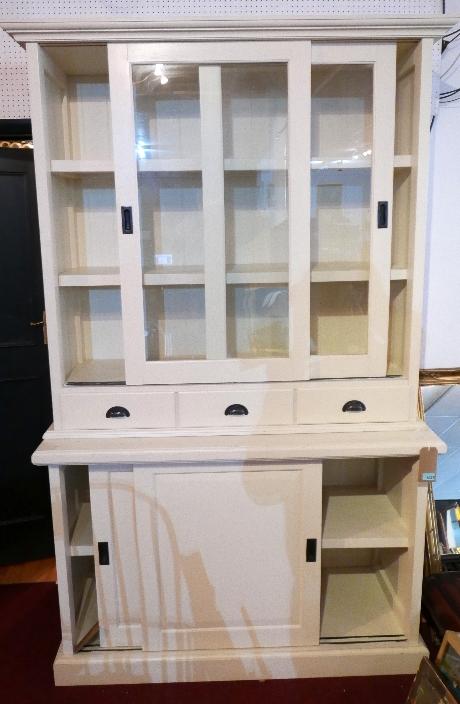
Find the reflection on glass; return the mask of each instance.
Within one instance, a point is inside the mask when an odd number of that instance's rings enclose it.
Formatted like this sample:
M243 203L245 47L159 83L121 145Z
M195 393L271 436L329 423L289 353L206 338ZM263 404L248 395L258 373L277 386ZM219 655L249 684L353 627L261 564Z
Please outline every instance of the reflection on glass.
M204 259L202 199L201 174L197 172L159 173L145 172L138 175L139 200L141 228L142 261L144 270L166 267L189 267L202 268Z
M370 168L354 169L312 171L311 206L311 258L312 268L324 268L330 265L338 269L349 266L359 267L369 272L370 238L370 218L371 172Z
M288 290L287 286L229 285L227 289L227 325L228 353L229 357L251 358L262 357L286 357L288 353Z
M205 317L204 286L154 286L144 289L146 332L146 360L163 360L204 359L206 355L205 332Z
M133 77L135 112L135 127L137 155L139 159L191 158L200 156L201 148L200 120L199 81L198 67L193 65L155 64L133 65Z
M368 352L368 305L370 266L372 158L373 140L373 67L365 64L317 65L312 67L311 171L311 355L362 355Z
M226 255L227 271L231 271L253 267L270 271L273 265L283 265L287 272L288 259L287 171L243 171L227 172L225 178Z
M311 355L357 355L366 354L368 342L368 282L334 282L332 283L314 283L311 287Z
M287 69L285 64L265 63L267 64L239 64L222 66L222 82L224 158L263 160L274 159L284 162L287 156Z
M312 168L336 168L342 166L354 167L354 162L370 161L372 153L373 131L373 71L371 66L363 64L350 65L317 65L312 67L312 135Z

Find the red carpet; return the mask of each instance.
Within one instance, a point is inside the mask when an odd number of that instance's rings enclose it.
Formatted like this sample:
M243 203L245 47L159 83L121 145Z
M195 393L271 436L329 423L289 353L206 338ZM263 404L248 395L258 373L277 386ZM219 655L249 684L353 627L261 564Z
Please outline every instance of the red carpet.
M402 676L271 681L266 683L252 682L212 683L97 687L55 688L53 683L52 664L60 639L57 593L54 583L0 586L0 701L5 704L138 704L247 704L313 704L404 704L413 676Z

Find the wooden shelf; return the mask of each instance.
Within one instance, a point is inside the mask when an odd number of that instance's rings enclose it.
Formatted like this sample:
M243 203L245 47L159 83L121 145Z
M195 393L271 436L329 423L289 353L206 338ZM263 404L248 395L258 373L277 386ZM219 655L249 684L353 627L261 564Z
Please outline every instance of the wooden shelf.
M203 267L191 266L184 266L182 267L163 267L144 271L143 278L143 282L145 286L163 285L204 285L204 271Z
M405 638L394 608L395 595L389 592L388 582L384 580L378 569L362 567L346 569L332 568L323 570L322 579L323 596L322 601L322 614L320 636L321 642L335 642L344 643L352 641L401 640Z
M66 384L71 385L125 384L125 371L123 359L98 359L96 360L88 360L76 366L71 372L66 380Z
M323 496L323 527L322 548L408 548L408 540L407 529L401 517L391 503L386 494L382 493L377 493L375 489L362 489L355 487L324 487Z
M244 265L232 267L226 274L226 280L227 284L288 284L288 268L287 264L277 265L278 264L268 265Z
M74 177L80 174L114 173L114 166L112 161L94 160L51 160L51 173L67 177Z
M311 283L317 283L356 281L368 281L370 272L359 263L351 263L334 262L330 263L313 264L311 271ZM392 268L390 274L391 280L406 280L408 276L408 270L404 268Z
M412 165L412 155L395 155L394 158L394 168L410 168Z
M92 530L91 511L89 503L82 503L73 531L70 543L71 553L72 556L90 556L94 555Z
M118 267L79 267L73 269L65 270L59 274L59 287L115 287L120 286L120 273Z
M263 158L259 159L255 158L224 158L224 167L225 171L278 171L287 169L287 163L286 159L269 159Z
M352 158L348 159L338 158L323 158L311 158L311 169L316 170L331 169L329 170L342 169L354 169L371 168L372 164L372 159L369 157ZM412 155L394 155L394 168L410 168L412 165Z
M355 169L368 169L372 167L372 161L371 157L345 158L323 157L325 158L315 157L310 160L310 166L312 170L332 170Z
M138 172L153 172L157 173L166 172L192 172L201 171L201 160L197 158L168 158L164 159L138 159Z

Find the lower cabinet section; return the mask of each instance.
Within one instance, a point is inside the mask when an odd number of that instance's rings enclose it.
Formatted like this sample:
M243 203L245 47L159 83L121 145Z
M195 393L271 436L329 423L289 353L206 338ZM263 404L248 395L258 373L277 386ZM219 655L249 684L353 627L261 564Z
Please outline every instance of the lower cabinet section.
M136 650L164 655L202 653L239 652L304 652L332 652L326 648L349 648L417 646L426 489L418 480L418 457L323 460L281 464L123 465L56 466L50 468L63 632L62 657L89 657L78 651Z

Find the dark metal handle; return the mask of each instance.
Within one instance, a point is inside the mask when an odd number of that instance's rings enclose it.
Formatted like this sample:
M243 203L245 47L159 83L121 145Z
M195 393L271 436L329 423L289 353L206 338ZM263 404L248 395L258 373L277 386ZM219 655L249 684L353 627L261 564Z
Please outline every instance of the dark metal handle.
M234 416L248 415L248 410L244 405L240 404L233 404L229 406L228 406L225 411L225 415L236 415Z
M317 556L317 539L306 539L306 562L316 562Z
M366 410L366 406L365 405L362 401L356 400L349 400L351 401L346 402L342 408L343 413L344 412L351 412L353 413L358 412L362 412Z
M99 565L110 565L109 551L109 547L108 542L98 542L98 553Z
M132 207L128 206L121 206L121 210L122 230L123 234L133 234Z
M378 211L377 216L378 228L388 228L388 201L378 201Z
M109 408L107 412L106 413L106 418L125 418L130 417L130 412L126 408L119 406L116 406Z

